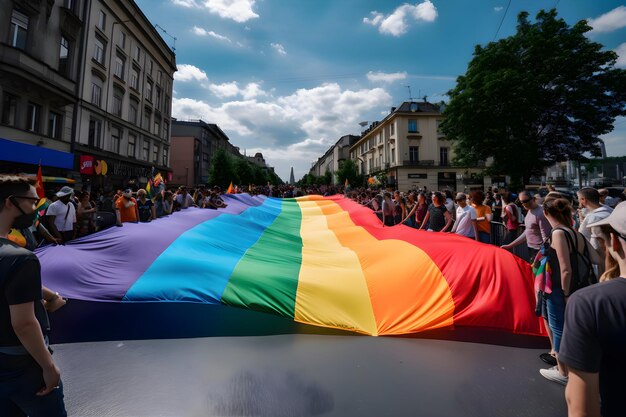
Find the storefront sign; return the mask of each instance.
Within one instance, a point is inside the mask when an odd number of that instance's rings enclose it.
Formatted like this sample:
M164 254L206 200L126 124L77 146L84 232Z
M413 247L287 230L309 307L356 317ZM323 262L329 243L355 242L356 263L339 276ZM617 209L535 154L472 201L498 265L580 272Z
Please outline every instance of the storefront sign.
M93 156L87 155L81 155L80 158L80 174L89 175L94 175L94 165L95 159Z
M409 173L408 176L409 179L426 179L428 178L428 174L426 173Z
M112 168L111 172L116 175L128 178L139 177L151 177L151 169L147 167L141 166L132 165L120 162L112 163Z

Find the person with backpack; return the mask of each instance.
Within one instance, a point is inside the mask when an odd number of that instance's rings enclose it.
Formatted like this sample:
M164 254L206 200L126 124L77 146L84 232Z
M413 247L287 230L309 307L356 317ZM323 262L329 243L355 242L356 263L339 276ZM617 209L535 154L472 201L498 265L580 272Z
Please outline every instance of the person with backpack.
M546 197L543 204L544 215L552 227L550 235L544 242L541 251L547 259L551 270L551 280L547 280L542 284L541 293L546 300L547 317L553 340L553 348L557 356L557 365L548 369L541 369L540 372L546 379L566 385L568 380L568 374L567 367L559 361L558 355L563 331L565 310L568 298L574 291L597 281L593 272L592 263L600 264L604 261L594 248L587 241L584 236L572 228L572 209L568 200L564 198Z

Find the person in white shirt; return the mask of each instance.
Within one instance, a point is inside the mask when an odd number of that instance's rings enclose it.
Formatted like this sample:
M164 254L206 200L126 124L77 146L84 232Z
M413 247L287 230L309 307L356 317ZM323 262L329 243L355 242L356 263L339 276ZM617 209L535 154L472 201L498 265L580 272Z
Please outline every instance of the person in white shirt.
M579 231L591 244L596 250L602 250L602 246L595 235L593 235L588 225L597 222L606 218L610 215L613 209L605 205L600 205L600 193L596 189L589 187L584 187L577 192L577 194L580 206L587 209L587 212L579 227Z
M59 239L64 243L72 240L75 236L76 214L76 210L74 206L70 201L73 194L74 190L68 186L64 186L60 191L56 193L58 200L52 203L47 209L46 214L48 221L49 230L53 236Z
M451 232L479 241L479 236L477 224L477 212L473 207L467 204L467 196L463 193L457 193L455 200L458 206L456 210L456 221Z
M192 206L195 206L195 203L191 195L187 192L187 188L183 186L181 186L177 195L176 198L177 203L179 204L182 209L185 209Z

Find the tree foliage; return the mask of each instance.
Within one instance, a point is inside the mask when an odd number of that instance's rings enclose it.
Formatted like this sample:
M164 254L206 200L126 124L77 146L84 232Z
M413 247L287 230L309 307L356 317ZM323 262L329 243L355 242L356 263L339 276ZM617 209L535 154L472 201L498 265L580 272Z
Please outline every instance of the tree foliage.
M227 188L231 181L237 182L236 172L234 168L234 164L230 155L223 149L218 149L213 156L209 170L209 176L208 183L211 185L219 185L223 190Z
M339 169L336 174L337 183L341 185L345 184L346 179L351 186L356 187L361 186L363 182L362 176L359 174L357 164L351 159L345 159L340 165Z
M584 154L600 155L600 135L611 132L615 117L626 114L626 71L615 68L616 52L603 50L601 44L590 41L584 34L591 29L584 20L570 27L563 19L558 19L556 10L542 11L537 14L536 23L531 23L526 12L519 13L516 34L483 47L477 45L465 75L458 77L456 87L449 92L450 101L444 112L445 118L441 127L449 139L455 140L455 163L464 166L476 166L478 162L493 158L493 165L487 170L491 173L508 174L516 182L542 172L544 168L558 161L571 160L584 160Z

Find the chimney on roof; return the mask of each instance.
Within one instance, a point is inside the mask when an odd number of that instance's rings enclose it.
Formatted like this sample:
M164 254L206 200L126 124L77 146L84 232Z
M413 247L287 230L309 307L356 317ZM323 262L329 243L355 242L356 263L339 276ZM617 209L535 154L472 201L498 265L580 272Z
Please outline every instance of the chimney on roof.
M392 113L396 111L396 107L391 107L391 109L390 113Z

